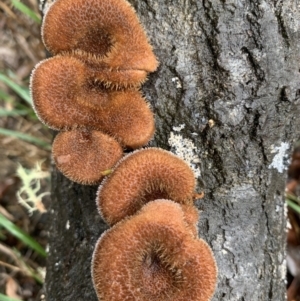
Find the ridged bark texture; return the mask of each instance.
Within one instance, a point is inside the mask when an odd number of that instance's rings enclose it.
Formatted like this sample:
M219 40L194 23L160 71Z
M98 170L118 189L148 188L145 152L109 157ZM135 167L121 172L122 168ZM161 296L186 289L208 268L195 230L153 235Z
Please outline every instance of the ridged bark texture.
M212 300L243 301L285 301L285 235L286 219L284 207L284 193L287 159L294 143L299 136L300 120L299 116L300 88L299 66L300 58L299 30L300 22L299 5L297 1L254 0L131 0L146 30L160 63L159 71L149 76L149 80L143 87L144 94L151 104L156 118L156 135L151 144L173 151L191 161L198 176L198 186L205 191L205 199L196 202L198 207L203 210L199 225L199 233L211 246L215 254L219 270L217 290ZM50 245L46 284L47 300L82 301L96 301L90 274L91 257L96 240L107 227L97 213L95 202L96 187L85 187L69 182L55 168L53 172L52 221L50 233Z

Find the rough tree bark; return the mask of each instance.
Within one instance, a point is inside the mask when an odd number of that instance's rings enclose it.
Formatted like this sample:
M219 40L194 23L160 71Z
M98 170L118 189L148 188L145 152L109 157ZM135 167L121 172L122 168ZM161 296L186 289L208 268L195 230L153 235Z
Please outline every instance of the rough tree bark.
M299 78L299 25L300 15L298 1L268 0L130 0L147 32L160 63L159 71L151 75L143 90L152 107L155 114L157 128L155 138L151 144L180 153L186 145L186 159L191 159L199 176L199 189L204 189L206 196L196 205L203 210L198 233L212 246L219 268L218 286L213 300L241 301L266 300L285 301L285 234L286 218L284 212L284 195L285 177L284 160L298 135L300 91ZM66 179L54 168L51 212L53 221L50 229L49 256L46 283L47 300L82 301L96 301L90 274L91 257L96 240L107 227L98 215L95 204L96 187L86 187L75 184Z

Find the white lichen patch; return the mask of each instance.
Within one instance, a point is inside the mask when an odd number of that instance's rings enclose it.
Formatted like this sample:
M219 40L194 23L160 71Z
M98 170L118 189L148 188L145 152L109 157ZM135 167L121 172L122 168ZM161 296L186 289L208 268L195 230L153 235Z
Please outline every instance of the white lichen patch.
M278 170L278 172L282 173L286 168L285 164L284 163L285 158L290 147L289 143L283 141L279 147L275 147L273 144L271 147L271 153L276 153L271 164L270 163L269 168L274 168Z
M169 137L168 142L171 147L173 152L179 157L185 161L186 161L189 166L193 170L195 178L199 178L201 176L201 172L198 163L200 163L200 158L197 156L200 152L194 144L192 140L187 138L183 138L182 135L178 134L174 134L174 132L171 132Z
M185 124L182 124L178 126L176 127L177 126L173 126L173 130L177 132L179 132L183 129L185 128Z
M283 280L283 282L286 278L287 272L287 263L285 258L280 265L279 270L281 276L281 280Z
M20 165L17 170L17 174L20 179L22 183L21 188L17 191L16 196L17 194L18 201L21 205L27 209L29 215L32 215L33 212L37 210L42 213L46 211L42 201L43 197L50 194L50 192L44 192L40 193L41 187L41 180L50 177L49 171L42 171L42 162L37 162L35 167L32 169L26 169Z

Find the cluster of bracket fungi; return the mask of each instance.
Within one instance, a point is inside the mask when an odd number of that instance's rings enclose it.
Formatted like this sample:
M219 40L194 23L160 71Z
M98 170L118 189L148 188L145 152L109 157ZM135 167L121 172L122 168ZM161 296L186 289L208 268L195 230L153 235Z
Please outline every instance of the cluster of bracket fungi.
M189 300L206 301L210 299L215 289L217 270L213 255L209 247L197 234L198 211L193 204L195 187L194 173L185 162L171 153L158 148L147 148L137 150L122 158L124 149L138 149L145 145L152 138L155 129L153 114L138 89L146 79L147 73L156 70L158 63L141 25L131 5L124 0L58 0L48 8L43 20L42 33L44 44L54 57L40 62L31 75L31 91L36 113L47 126L60 132L54 140L52 154L57 167L68 178L82 184L97 184L102 181L97 194L97 207L104 220L112 227L101 236L95 248L92 264L92 275L95 289L99 300L109 301L129 300L178 301Z

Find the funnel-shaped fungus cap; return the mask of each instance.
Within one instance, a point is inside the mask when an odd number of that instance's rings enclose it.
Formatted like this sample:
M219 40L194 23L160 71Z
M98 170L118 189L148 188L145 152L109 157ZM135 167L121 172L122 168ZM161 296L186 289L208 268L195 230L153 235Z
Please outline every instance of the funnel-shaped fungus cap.
M214 292L217 275L217 270L213 254L209 247L203 240L194 238L186 228L181 207L176 203L165 200L157 200L144 206L139 213L117 224L101 236L94 251L92 266L92 275L95 289L99 299L103 301L184 301L209 301Z
M121 157L123 153L121 146L112 138L98 131L85 131L73 130L75 131L62 132L57 135L54 141L52 151L53 157L57 167L64 175L73 181L83 184L87 184L91 185L99 183L102 179L116 163Z
M144 71L145 73L153 71L157 68L158 63L148 42L147 37L132 7L127 1L121 0L57 0L49 9L45 16L42 31L44 42L48 50L54 55L63 53L71 54L75 54L82 57L96 57L98 61L106 64L109 68L121 70L137 70Z
M183 160L171 153L158 148L148 148L141 150L135 151L120 161L114 170L99 188L96 202L100 213L108 224L112 225L129 215L133 214L149 201L161 198L169 199L182 204L193 204L193 194L195 187L195 180L193 172Z
M132 148L137 148L143 146L152 138L155 128L153 114L148 105L141 96L140 92L135 90L115 91L109 90L91 80L89 70L82 62L72 57L57 57L45 60L35 68L31 77L31 91L35 110L41 121L42 121L51 128L57 130L69 130L79 128L83 128L100 130L114 137L124 146Z

